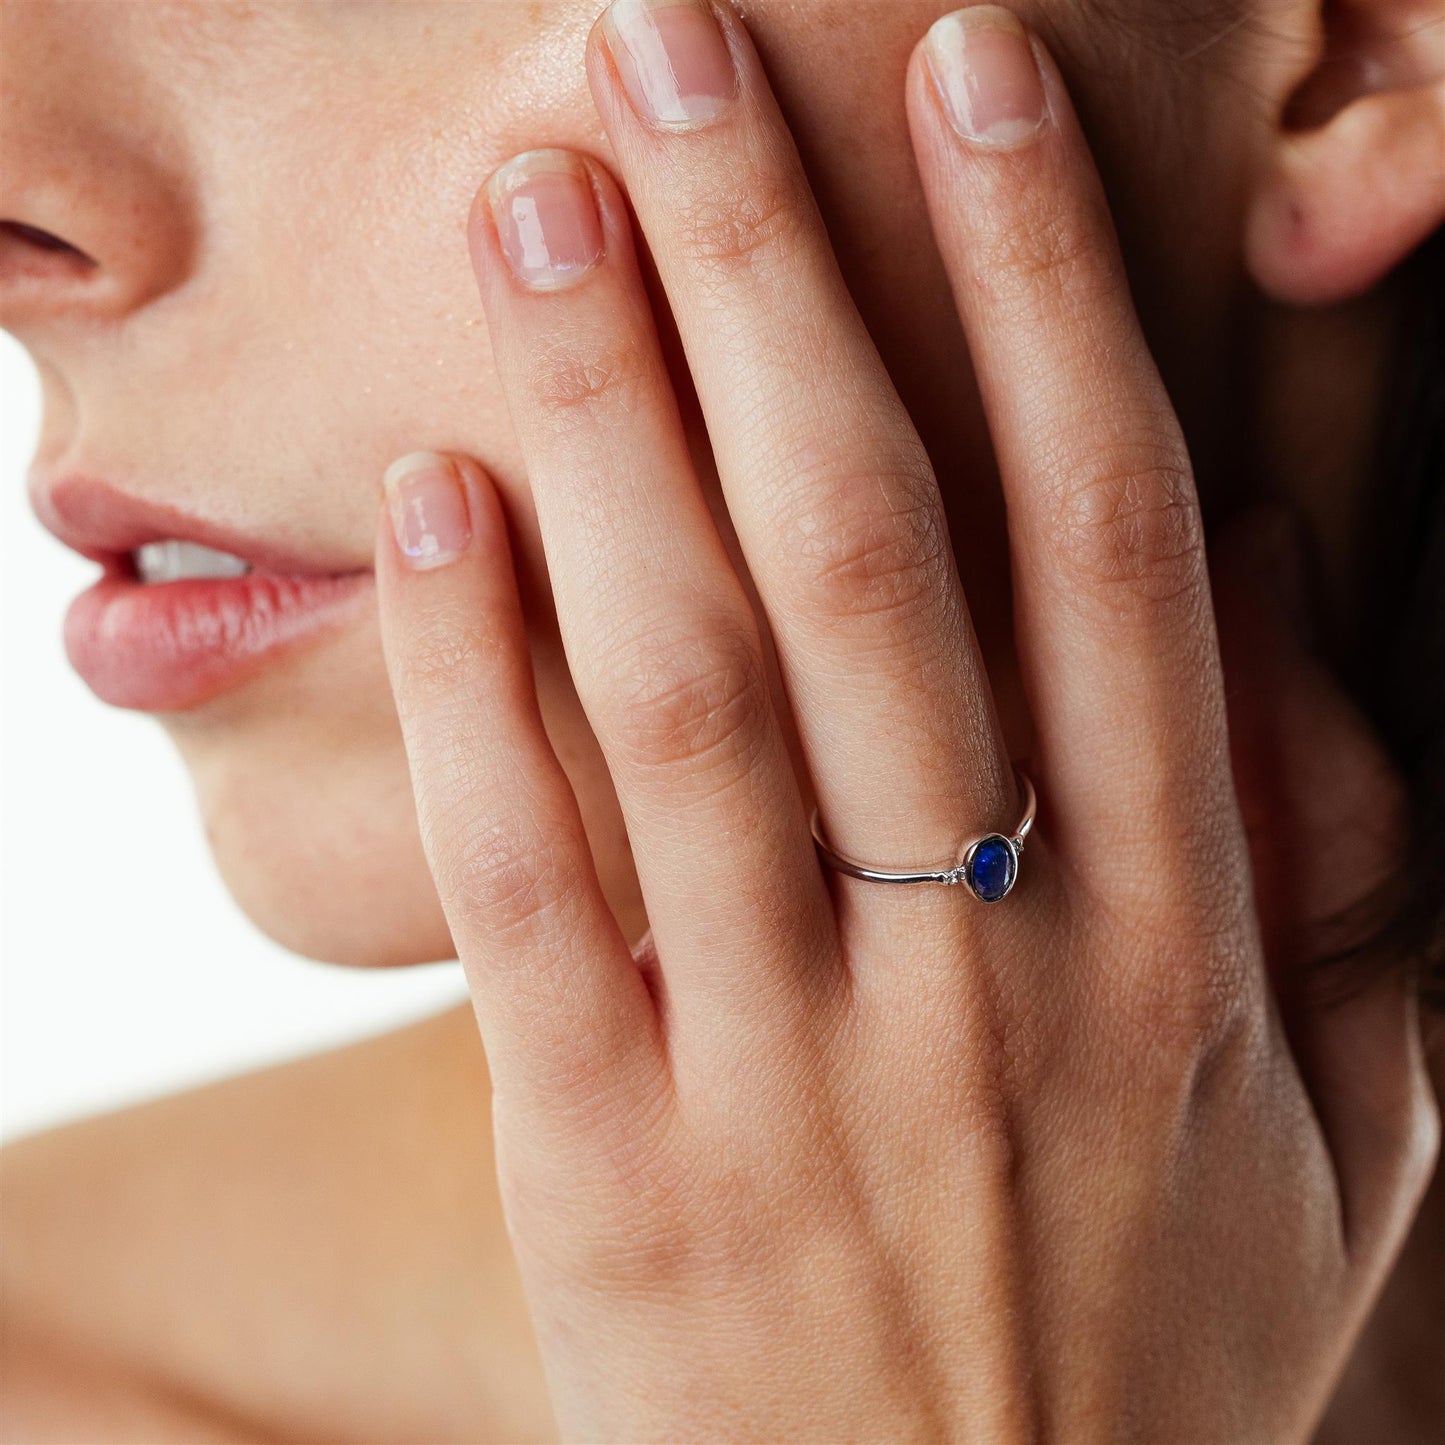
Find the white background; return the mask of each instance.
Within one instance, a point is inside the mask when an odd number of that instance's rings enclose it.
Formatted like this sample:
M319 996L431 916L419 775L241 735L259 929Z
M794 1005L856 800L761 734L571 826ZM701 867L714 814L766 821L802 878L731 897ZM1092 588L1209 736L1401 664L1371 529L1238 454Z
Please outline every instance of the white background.
M6 1137L379 1030L456 1002L465 995L457 965L360 972L310 963L286 954L255 931L228 899L210 860L183 769L156 722L102 706L70 671L59 640L64 608L97 572L42 531L25 502L24 478L39 422L39 385L20 346L0 332L0 1136Z

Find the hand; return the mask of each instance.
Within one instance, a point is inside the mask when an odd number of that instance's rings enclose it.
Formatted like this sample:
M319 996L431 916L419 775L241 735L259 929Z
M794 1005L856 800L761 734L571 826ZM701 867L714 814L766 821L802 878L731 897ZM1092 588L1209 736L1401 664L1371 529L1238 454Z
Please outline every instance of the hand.
M1282 1009L1271 987L1234 783L1200 514L1184 443L1132 311L1104 200L1057 68L1000 10L942 21L909 63L907 105L936 235L969 340L1007 498L1018 650L1036 731L1040 816L1012 895L986 907L961 887L885 886L823 871L786 739L794 727L832 845L897 867L953 858L962 835L1012 827L1018 803L928 459L846 292L797 158L748 37L732 12L625 4L588 44L593 96L677 322L733 522L775 643L791 718L770 688L758 624L696 481L617 185L593 159L535 152L503 169L479 199L470 235L493 347L529 472L569 665L620 797L652 930L635 958L605 904L572 791L540 724L500 500L475 461L421 457L393 470L377 560L385 642L429 857L491 1060L500 1188L562 1427L576 1438L1290 1440L1305 1437L1388 1266L1432 1163L1437 1132L1408 988L1388 978L1333 1008Z

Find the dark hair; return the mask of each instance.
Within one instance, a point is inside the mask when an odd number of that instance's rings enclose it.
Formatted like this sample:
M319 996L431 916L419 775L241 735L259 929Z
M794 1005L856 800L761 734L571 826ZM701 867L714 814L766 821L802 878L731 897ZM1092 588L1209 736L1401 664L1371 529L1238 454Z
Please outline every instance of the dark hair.
M1393 278L1404 296L1391 397L1380 435L1379 491L1370 532L1361 538L1368 581L1357 653L1345 664L1343 680L1370 719L1403 776L1409 798L1408 830L1401 869L1377 903L1382 912L1380 925L1357 953L1362 957L1387 957L1417 972L1423 1001L1445 1010L1445 230L1426 241Z

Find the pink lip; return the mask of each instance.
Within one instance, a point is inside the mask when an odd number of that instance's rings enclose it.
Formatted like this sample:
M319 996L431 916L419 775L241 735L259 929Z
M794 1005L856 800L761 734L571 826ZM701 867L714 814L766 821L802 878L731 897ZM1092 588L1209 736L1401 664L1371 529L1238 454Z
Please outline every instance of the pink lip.
M70 547L104 566L105 576L73 602L65 622L66 649L73 666L97 695L113 705L155 713L200 706L243 684L276 657L344 620L372 580L370 572L338 554L321 559L305 558L264 538L243 536L160 504L140 501L91 478L68 478L32 489L35 509L43 523ZM253 571L238 578L186 580L146 585L136 577L129 553L146 543L170 538L191 541L235 554L252 564Z

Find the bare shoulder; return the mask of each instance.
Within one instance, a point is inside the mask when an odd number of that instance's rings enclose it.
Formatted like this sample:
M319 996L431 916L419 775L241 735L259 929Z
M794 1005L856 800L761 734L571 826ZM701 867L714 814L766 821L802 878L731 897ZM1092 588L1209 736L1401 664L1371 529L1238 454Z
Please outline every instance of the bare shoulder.
M18 1141L0 1154L0 1363L4 1371L5 1438L17 1441L96 1439L222 1441L316 1435L328 1438L539 1439L551 1433L545 1395L491 1174L489 1082L469 1010L460 1009L375 1039Z

